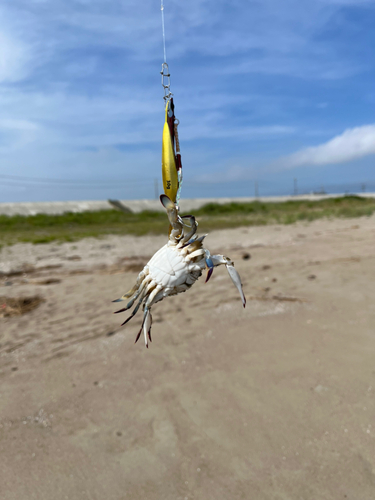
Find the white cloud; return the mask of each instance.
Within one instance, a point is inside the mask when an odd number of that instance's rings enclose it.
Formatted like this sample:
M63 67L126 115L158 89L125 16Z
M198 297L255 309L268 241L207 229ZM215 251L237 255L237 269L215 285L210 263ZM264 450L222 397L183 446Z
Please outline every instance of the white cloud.
M358 159L375 153L375 124L372 124L345 130L342 134L335 137L329 141L320 145L303 149L280 160L276 163L284 168L293 168L307 165L316 166L322 165L343 163Z

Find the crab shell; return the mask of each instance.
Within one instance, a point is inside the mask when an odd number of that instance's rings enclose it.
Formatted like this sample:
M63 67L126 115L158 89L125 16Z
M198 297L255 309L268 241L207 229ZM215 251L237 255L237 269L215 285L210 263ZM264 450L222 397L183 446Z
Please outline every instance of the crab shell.
M159 292L154 295L153 304L170 295L174 295L185 291L190 288L201 275L206 266L205 257L205 253L201 243L198 248L194 243L182 248L168 242L167 244L157 251L145 267L143 271L150 281L150 286Z
M131 315L122 325L126 324L137 312L142 303L144 314L142 325L135 342L137 342L143 329L146 347L148 347L148 338L151 342L151 329L152 319L150 310L152 305L169 296L184 292L190 288L202 274L203 270L207 269L206 283L210 277L215 266L225 264L232 280L239 291L245 308L246 301L243 293L241 280L230 259L221 255L211 256L209 251L203 247L203 241L206 235L199 237L195 234L197 225L193 216L179 217L177 208L166 195L161 195L162 203L167 209L167 213L171 224L169 242L157 251L139 274L135 286L128 292L114 303L132 297L126 307L115 313L119 313L129 309L138 301Z

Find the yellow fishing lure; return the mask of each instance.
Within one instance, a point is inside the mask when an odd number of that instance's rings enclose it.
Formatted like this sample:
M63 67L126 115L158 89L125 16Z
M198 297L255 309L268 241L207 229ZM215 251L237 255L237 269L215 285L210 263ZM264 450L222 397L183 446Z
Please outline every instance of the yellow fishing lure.
M162 173L164 192L173 202L176 202L176 198L178 190L178 178L175 153L168 123L168 112L170 108L170 101L166 104L165 117L165 122L163 130L162 149Z

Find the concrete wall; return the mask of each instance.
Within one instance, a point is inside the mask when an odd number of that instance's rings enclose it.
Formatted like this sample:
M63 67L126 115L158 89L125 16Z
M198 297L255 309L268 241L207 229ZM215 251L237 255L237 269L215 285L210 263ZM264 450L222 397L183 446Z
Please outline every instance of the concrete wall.
M50 214L61 214L65 212L72 212L76 213L88 211L95 211L109 209L113 208L108 201L68 201L64 202L41 202L19 203L0 203L0 214L5 215L34 215L39 213ZM329 198L333 198L345 195L336 194L332 195L312 195L286 196L255 198L251 197L243 198L215 198L193 199L182 199L180 204L182 213L187 213L192 212L207 203L212 202L223 204L231 202L251 202L256 200L264 202L281 202L291 200L319 200ZM159 200L121 200L121 203L136 213L145 210L163 211L164 209ZM375 198L375 193L361 193L357 196L370 197Z

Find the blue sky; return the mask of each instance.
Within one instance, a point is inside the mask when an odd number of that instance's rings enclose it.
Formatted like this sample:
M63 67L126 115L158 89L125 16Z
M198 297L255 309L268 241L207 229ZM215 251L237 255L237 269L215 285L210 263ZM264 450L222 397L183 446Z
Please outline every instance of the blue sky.
M261 194L290 193L296 177L300 189L366 184L375 186L375 0L235 0L230 2L217 0L164 0L167 55L179 126L184 174L183 196L253 196L255 180ZM161 177L161 139L164 116L160 72L163 55L160 4L158 0L3 0L0 9L0 202L120 198L154 198L154 180Z

